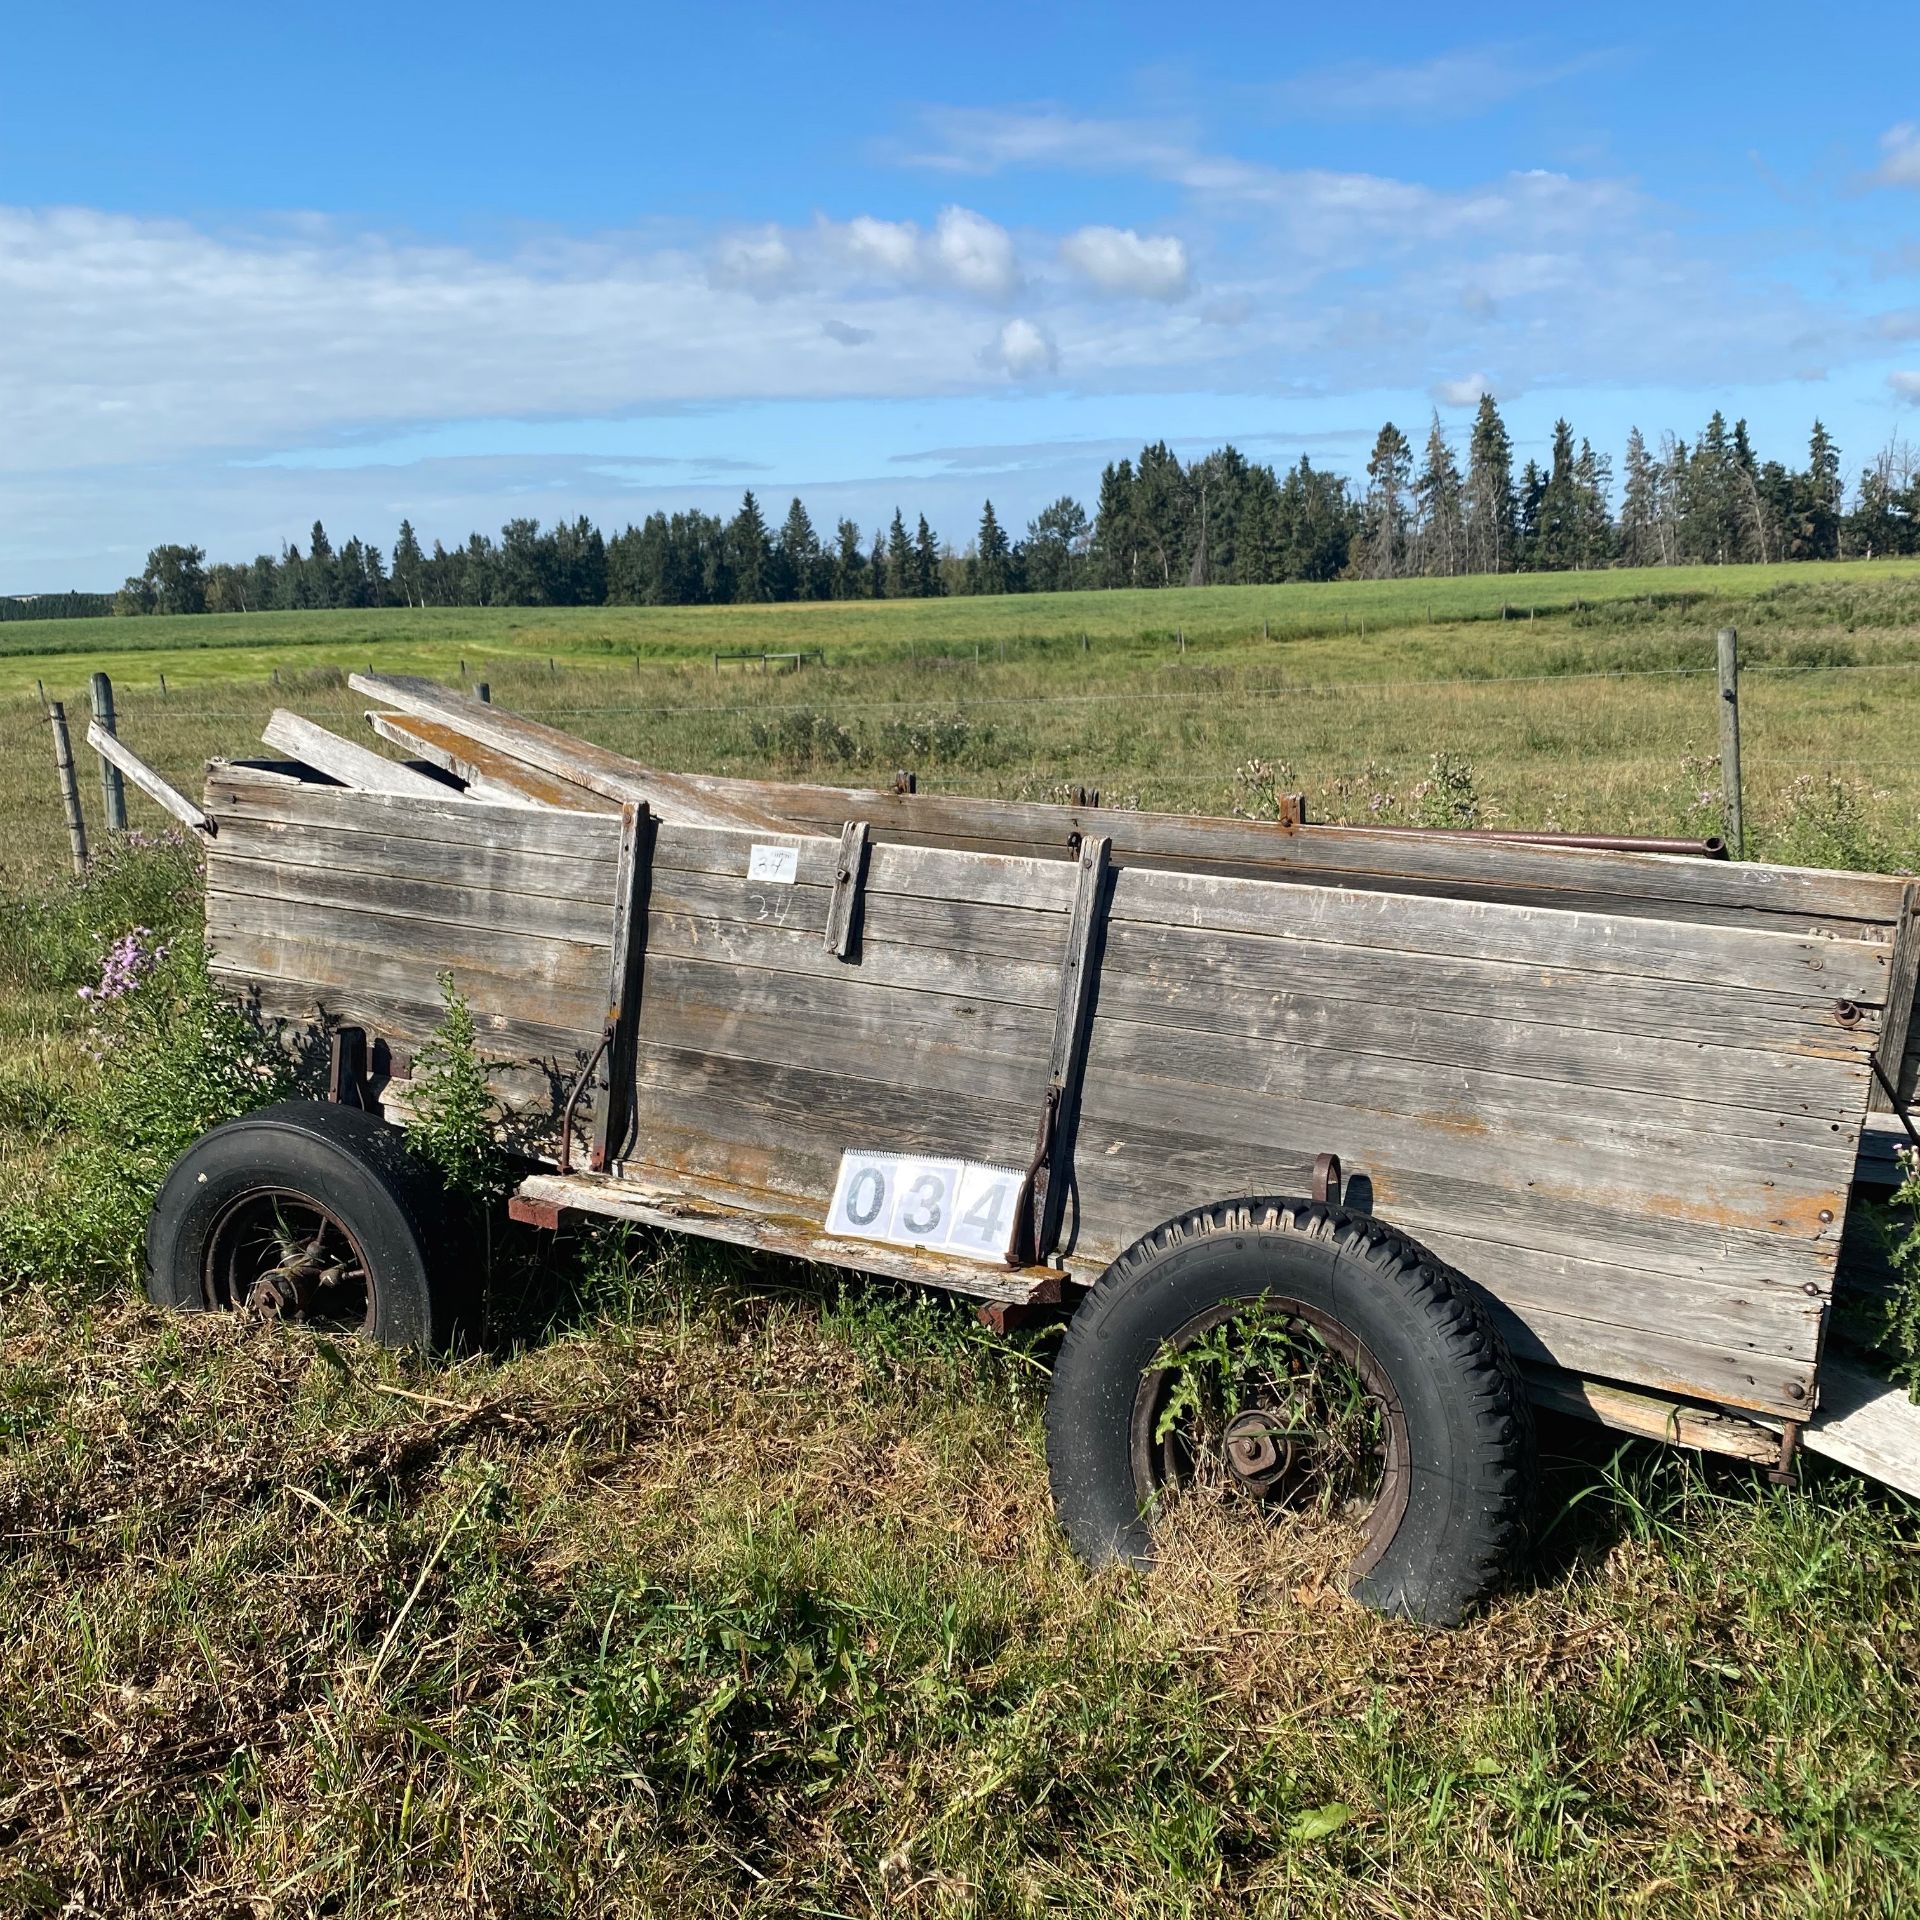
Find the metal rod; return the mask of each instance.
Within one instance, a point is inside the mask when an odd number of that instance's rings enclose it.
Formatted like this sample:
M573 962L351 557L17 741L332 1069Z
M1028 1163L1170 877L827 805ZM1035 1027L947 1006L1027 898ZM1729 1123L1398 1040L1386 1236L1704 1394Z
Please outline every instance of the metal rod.
M103 755L100 762L104 819L109 832L124 832L127 827L125 785L120 769ZM91 678L91 699L93 718L104 733L117 737L113 690L110 678L104 671L96 671Z
M1728 858L1727 842L1719 838L1691 839L1497 829L1370 825L1363 830L1370 833L1412 835L1442 835L1450 837L1606 851L1670 854L1712 859Z
M53 735L56 765L66 817L73 869L76 876L84 876L88 867L88 849L84 819L81 809L72 750L63 704L58 701L50 701L48 709Z
M1717 633L1717 657L1720 703L1720 732L1724 811L1726 835L1734 859L1745 858L1740 753L1737 630L1726 626Z

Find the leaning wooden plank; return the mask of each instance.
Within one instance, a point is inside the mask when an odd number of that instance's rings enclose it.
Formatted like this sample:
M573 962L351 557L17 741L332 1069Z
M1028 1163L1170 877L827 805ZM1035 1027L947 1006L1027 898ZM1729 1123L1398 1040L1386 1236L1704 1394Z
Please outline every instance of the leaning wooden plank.
M1890 959L1891 975L1878 1058L1893 1095L1876 1080L1869 1104L1872 1111L1891 1114L1894 1110L1910 1033L1914 1031L1913 1012L1917 977L1920 973L1920 883L1908 885L1900 919L1895 929Z
M1913 1497L1920 1497L1920 1412L1905 1389L1889 1384L1858 1363L1830 1351L1822 1360L1819 1378L1819 1407L1802 1435L1807 1450L1850 1467Z
M274 711L261 735L264 743L326 774L353 790L408 797L430 797L445 802L462 797L443 783L341 737L285 709Z
M570 811L618 814L619 804L538 769L469 737L451 723L371 710L365 715L372 729L383 738L439 766L464 781L472 795L504 804L535 805Z
M425 678L354 673L348 685L406 714L451 723L472 740L611 800L647 805L659 820L724 825L778 827L778 820L748 795L735 799L716 799L683 776L653 773L620 756L539 722L453 692Z
M204 811L176 789L114 735L105 731L97 720L89 723L86 739L89 745L151 799L194 831L204 836L213 836L215 824Z

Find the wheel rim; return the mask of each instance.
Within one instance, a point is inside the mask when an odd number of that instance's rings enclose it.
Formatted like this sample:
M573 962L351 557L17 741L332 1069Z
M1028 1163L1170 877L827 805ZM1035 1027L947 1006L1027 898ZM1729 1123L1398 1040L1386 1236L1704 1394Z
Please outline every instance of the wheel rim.
M1410 1451L1405 1411L1383 1366L1358 1336L1327 1314L1301 1302L1265 1295L1225 1301L1190 1319L1165 1341L1138 1383L1130 1426L1133 1477L1141 1513L1158 1519L1176 1494L1209 1477L1272 1519L1309 1513L1340 1515L1358 1525L1359 1547L1347 1570L1350 1580L1366 1575L1384 1555L1407 1509Z
M287 1188L258 1189L232 1202L215 1221L207 1241L203 1267L203 1297L208 1308L290 1320L337 1331L370 1332L376 1319L377 1291L372 1271L355 1236L335 1212L309 1195Z

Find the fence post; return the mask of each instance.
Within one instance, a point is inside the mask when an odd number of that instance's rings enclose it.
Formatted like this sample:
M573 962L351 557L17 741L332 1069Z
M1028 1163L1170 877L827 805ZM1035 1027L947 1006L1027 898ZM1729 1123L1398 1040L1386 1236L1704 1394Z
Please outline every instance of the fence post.
M48 709L53 735L56 765L68 828L73 869L76 876L84 876L88 866L88 851L84 820L81 810L69 733L62 703L52 700Z
M107 830L111 833L126 831L127 821L124 781L119 769L102 755L101 770L103 810ZM105 733L117 737L113 690L110 678L104 671L95 671L91 681L91 701L93 717Z
M476 692L478 700L482 703L490 704L490 684L484 680L477 684Z
M1739 726L1737 630L1728 626L1717 631L1718 682L1720 699L1720 731L1725 833L1732 859L1744 860L1744 838Z

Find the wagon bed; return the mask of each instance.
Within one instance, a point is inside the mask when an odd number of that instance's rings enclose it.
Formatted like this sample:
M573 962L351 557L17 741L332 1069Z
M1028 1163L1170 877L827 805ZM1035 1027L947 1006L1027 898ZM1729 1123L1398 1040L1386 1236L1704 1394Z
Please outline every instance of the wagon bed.
M267 731L280 763L215 763L207 780L209 944L216 977L269 1018L367 1041L348 1076L396 1113L405 1109L413 1054L441 1015L438 976L450 972L473 1008L512 1144L534 1164L514 1209L547 1225L579 1209L958 1290L1003 1312L1070 1299L1141 1235L1206 1199L1312 1191L1410 1234L1483 1290L1538 1399L1698 1445L1773 1460L1815 1414L1837 1272L1870 1268L1856 1202L1896 1178L1888 1143L1915 1085L1916 884L1905 879L1456 835L1237 821L949 796L665 774L426 681L354 675L377 732L413 757L403 764L283 715ZM1019 1227L1004 1258L980 1259L828 1227L849 1154L1001 1169L1018 1179ZM1882 1476L1920 1488L1920 1450L1881 1435L1870 1445Z

